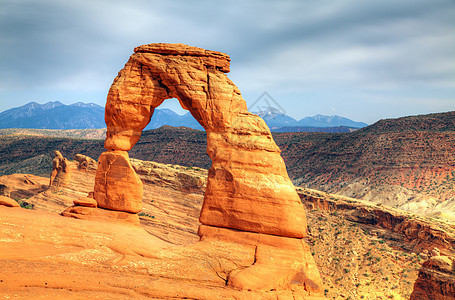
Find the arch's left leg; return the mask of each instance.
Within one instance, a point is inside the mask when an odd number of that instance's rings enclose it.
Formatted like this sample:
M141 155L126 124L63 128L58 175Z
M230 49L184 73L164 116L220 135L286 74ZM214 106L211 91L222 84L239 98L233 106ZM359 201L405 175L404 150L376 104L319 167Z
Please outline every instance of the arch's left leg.
M149 122L154 110L167 96L166 90L161 87L157 81L153 79L149 69L136 61L130 60L115 79L108 95L105 112L105 119L107 126L105 145L106 151L99 157L94 189L94 197L99 207L112 210L136 213L142 211L143 184L130 164L128 152L140 138L142 131Z

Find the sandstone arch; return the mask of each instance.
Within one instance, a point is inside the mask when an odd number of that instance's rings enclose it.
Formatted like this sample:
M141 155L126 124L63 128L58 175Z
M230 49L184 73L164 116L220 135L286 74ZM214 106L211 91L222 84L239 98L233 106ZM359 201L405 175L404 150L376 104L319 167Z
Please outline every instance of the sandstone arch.
M200 218L201 223L205 225L283 236L302 238L306 233L306 218L304 210L289 178L283 160L267 126L261 118L248 112L246 104L238 89L228 78L225 73L229 72L229 55L180 44L150 44L135 48L135 52L115 79L108 95L105 118L107 127L106 149L128 151L139 139L142 131L149 122L154 110L166 99L177 98L184 109L188 109L200 124L206 129L208 146L207 152L212 160L204 202Z
M135 48L134 53L115 79L108 94L105 115L107 130L105 145L106 151L100 156L95 180L94 197L99 207L122 212L138 213L142 208L142 184L131 166L127 153L139 139L142 131L149 122L154 111L165 99L177 98L184 109L188 109L207 132L207 152L212 161L200 219L199 235L202 241L226 241L246 245L254 251L254 261L252 265L239 268L229 274L227 284L241 289L266 290L281 288L301 289L305 295L321 295L322 287L318 271L308 247L302 239L306 234L307 225L305 211L287 173L284 162L267 126L261 118L249 112L239 90L225 75L229 70L230 57L225 54L179 44L150 44Z

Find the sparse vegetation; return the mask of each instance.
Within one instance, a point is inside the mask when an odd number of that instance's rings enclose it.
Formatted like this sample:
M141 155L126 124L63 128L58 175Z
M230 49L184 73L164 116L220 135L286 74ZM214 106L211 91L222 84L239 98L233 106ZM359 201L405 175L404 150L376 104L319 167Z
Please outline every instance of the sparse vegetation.
M34 208L34 204L18 199L13 199L23 208L28 209L32 209Z
M142 212L138 213L139 216L151 218L155 218L155 216L149 214L144 212Z

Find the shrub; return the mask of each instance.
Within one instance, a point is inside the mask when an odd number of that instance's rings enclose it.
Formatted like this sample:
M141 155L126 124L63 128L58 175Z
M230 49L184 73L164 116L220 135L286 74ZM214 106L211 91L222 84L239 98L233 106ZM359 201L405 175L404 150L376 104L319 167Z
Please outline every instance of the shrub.
M141 216L150 217L151 218L155 218L155 217L149 214L144 212L141 212L137 215Z
M16 200L21 207L27 209L34 209L34 204L26 202L27 201L17 200Z

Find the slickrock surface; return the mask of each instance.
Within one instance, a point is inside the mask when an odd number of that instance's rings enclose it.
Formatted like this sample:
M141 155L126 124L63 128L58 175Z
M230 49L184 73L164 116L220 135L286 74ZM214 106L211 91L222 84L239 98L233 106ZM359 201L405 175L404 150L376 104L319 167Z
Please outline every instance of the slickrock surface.
M388 215L387 210L399 211L364 201L308 190L306 195L313 195L321 203L326 203L328 210L318 206L308 207L309 235L305 240L310 245L324 284L323 289L328 299L394 299L409 299L422 264L439 243L432 242L431 235L408 234L381 226L394 218ZM125 299L141 299L142 292L163 299L165 294L162 290L173 289L174 299L179 286L188 290L192 285L191 281L178 280L163 286L161 291L150 283L172 282L170 278L160 277L160 281L137 275L134 270L128 273L128 277L116 267L109 268L105 265L97 269L85 263L81 266L77 263L57 265L52 261L33 262L12 257L7 265L0 265L1 270L8 270L7 275L14 274L20 282L28 282L5 291L0 287L0 298L4 295L20 295L28 299L31 295L44 298L85 299L90 297ZM203 199L202 192L178 191L175 187L188 184L178 182L152 183L145 181L146 175L139 175L144 181L144 208L139 215L141 225L152 237L156 237L170 245L179 246L194 244L199 240L197 233L199 225L198 219ZM36 188L41 182L47 188L48 178L19 174L0 177L0 183L10 185L13 197L34 205L32 210L5 208L0 214L2 220L5 211L18 210L24 212L22 218L27 219L36 212L38 218L43 218L42 214L50 210L55 217L80 197L85 197L93 187L95 173L77 169L77 163L69 162L74 171L67 188L58 193L44 192ZM42 288L29 283L38 283L45 286L39 279L43 278L42 274L47 274L56 280L69 279L62 289ZM186 173L188 177L197 172L196 179L206 171L177 166L163 165L163 173L170 169ZM8 222L8 236L18 236L22 234L14 228L22 226L22 220L15 217ZM425 222L426 232L454 232L454 228L443 228L435 222ZM198 291L215 289L208 283L193 282ZM103 291L115 284L112 277L122 281L114 293ZM363 218L352 217L357 209L363 211L369 204L370 208ZM26 247L13 247L10 254L19 253L31 245L27 243ZM261 252L251 248L241 250L256 252L252 258L260 260ZM418 218L402 211L407 215L410 222L422 222ZM211 294L212 298L235 298L226 294L215 295ZM429 245L429 249L418 252L418 245ZM98 238L109 238L109 234L99 233ZM267 300L268 294L251 293L262 297ZM88 224L108 223L83 220ZM65 221L81 223L69 218L61 218ZM99 288L98 282L102 279L103 288ZM133 286L132 281L145 283ZM185 180L186 175L174 179ZM288 249L285 253L296 254ZM115 228L120 225L110 222ZM40 252L33 248L29 252ZM20 266L20 273L14 266ZM235 254L225 254L229 258ZM3 225L0 220L0 233ZM216 260L209 263L217 265ZM0 264L7 261L0 259ZM206 268L211 268L207 261ZM440 253L446 251L441 247ZM236 294L237 299L243 299ZM398 211L393 214L399 216ZM39 194L30 198L35 193Z
M290 299L294 296L298 299L320 299L313 297L303 297L302 291L242 291L225 286L228 276L233 270L240 270L252 265L259 255L254 246L215 240L199 242L184 246L175 246L151 235L140 227L119 223L68 218L41 211L0 207L0 293L0 297L13 297L27 299L38 297L58 299L150 299L237 299ZM304 282L304 278L298 278L295 283Z
M166 184L157 183L154 185L147 183L146 176L143 176L144 183L144 194L143 209L139 214L142 227L153 235L172 244L180 245L193 243L198 241L197 231L199 224L198 219L203 199L203 191L195 192L182 191L170 188L162 187ZM33 211L54 213L59 214L66 209L72 207L75 201L86 198L93 189L93 184L95 180L95 172L77 169L78 162L69 162L72 174L67 187L57 192L47 190L49 179L27 174L14 174L0 177L0 184L5 185L8 189L12 198L33 206ZM176 178L176 182L166 182L172 187L191 185L184 181L196 170L187 170L180 166L176 166L172 169L178 169L187 175ZM193 178L190 182L197 180ZM200 173L196 178L201 177Z
M0 179L1 195L9 197L15 199L26 199L31 197L35 195L48 189L49 179L50 178L46 178L28 174L14 174L10 175L1 176Z

